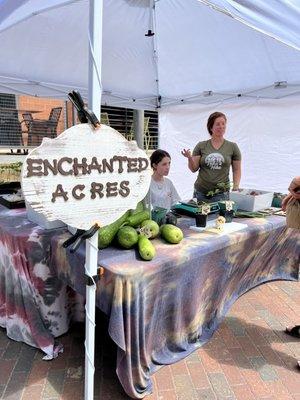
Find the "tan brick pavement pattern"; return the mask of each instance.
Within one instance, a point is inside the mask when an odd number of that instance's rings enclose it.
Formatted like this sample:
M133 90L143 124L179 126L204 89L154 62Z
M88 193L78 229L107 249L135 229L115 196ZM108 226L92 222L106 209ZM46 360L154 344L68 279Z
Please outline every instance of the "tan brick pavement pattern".
M281 282L265 284L247 293L237 301L216 333L208 343L185 359L175 364L161 368L153 377L154 393L145 400L300 400L300 372L295 367L296 359L300 357L300 341L288 336L283 333L285 326L300 323L300 286L297 282ZM64 353L55 360L46 362L41 360L41 352L21 343L15 342L6 337L5 330L0 328L0 398L7 400L80 400L84 398L84 345L84 324L76 324L69 333L60 339L64 345ZM115 364L116 350L107 335L105 318L98 314L97 321L96 369L95 378L95 399L108 400L123 400L128 399L117 379L115 372Z

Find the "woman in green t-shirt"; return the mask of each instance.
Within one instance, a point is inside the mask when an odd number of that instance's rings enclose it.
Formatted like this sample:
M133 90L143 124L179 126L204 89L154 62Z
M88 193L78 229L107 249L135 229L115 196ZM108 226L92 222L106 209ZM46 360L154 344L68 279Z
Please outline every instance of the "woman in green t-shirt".
M188 159L188 167L193 172L198 171L198 176L194 185L194 196L199 201L212 202L229 199L229 173L231 165L233 172L233 190L238 190L241 177L241 153L236 143L224 139L227 120L226 116L220 112L215 112L208 117L207 126L208 131L211 136L209 140L199 142L191 153L190 149L183 149L182 155Z

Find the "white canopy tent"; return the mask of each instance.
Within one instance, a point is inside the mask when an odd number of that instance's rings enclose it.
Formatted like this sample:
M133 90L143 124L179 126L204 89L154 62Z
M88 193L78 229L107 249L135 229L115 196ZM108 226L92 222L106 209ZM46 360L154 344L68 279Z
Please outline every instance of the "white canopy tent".
M160 109L160 121L166 121L166 117L182 113L185 107L174 108L170 106L190 104L189 115L194 106L194 116L199 115L199 124L192 129L200 133L190 137L189 120L176 120L176 139L173 130L168 131L168 125L160 124L161 138L160 146L169 148L171 134L176 142L181 138L172 155L177 172L185 168L185 162L178 151L182 143L192 148L199 139L204 139L204 122L200 120L199 110L204 110L203 121L210 112L216 109L233 111L239 104L248 102L250 108L244 112L252 118L244 118L242 134L248 133L248 138L261 138L264 131L267 140L260 144L254 170L247 164L243 174L243 184L252 186L257 170L269 172L261 175L257 186L278 190L285 190L288 180L299 171L299 148L295 147L290 162L278 163L279 154L274 151L269 163L265 165L263 155L273 136L286 138L284 143L299 143L299 129L296 113L288 117L286 113L289 109L282 100L289 97L295 106L299 100L300 92L300 5L299 0L151 0L103 0L103 58L101 67L96 57L98 76L101 69L102 104L140 109ZM72 89L78 89L84 97L88 98L89 43L89 0L0 0L0 92L62 98ZM276 114L273 125L257 116L252 106L258 100L283 99L276 103L269 102L269 115ZM228 136L240 142L240 126L238 121L230 126L238 137ZM278 124L280 114L283 121L290 120L283 126ZM272 169L275 178L268 181ZM260 121L260 126L252 124L253 120ZM184 190L179 188L181 194L185 195Z
M179 150L183 145L192 148L198 140L206 138L204 121L209 113L217 109L229 111L229 138L240 143L243 136L260 143L254 167L246 155L247 145L242 144L242 151L246 156L242 183L246 186L254 186L256 177L259 186L275 190L284 190L292 176L298 173L300 160L299 148L292 145L299 142L297 113L292 114L284 99L288 97L294 106L300 99L300 4L298 0L242 0L103 0L103 56L102 65L95 59L99 73L101 69L102 104L145 109L160 109L161 147L172 149L172 158L176 167L171 172L176 183L178 174L185 166ZM89 0L21 0L15 1L1 0L0 5L0 35L1 47L0 70L0 92L62 98L72 89L78 89L84 97L88 98L89 41ZM272 145L272 137L282 138L282 145L289 142L283 162L278 163L279 156L274 147L266 165L263 155ZM266 100L264 108L270 116L274 113L275 118L259 118L262 108L252 106ZM233 111L243 103L243 110L248 118ZM188 118L183 112L187 107L172 108L172 105L189 105ZM238 120L234 122L237 115L243 118L243 133ZM187 189L178 187L182 196L187 196ZM257 179L257 171L269 171L262 175ZM294 156L288 163L288 156L291 152ZM176 129L169 129L170 124L176 124ZM192 120L196 120L194 127L189 126ZM273 99L282 99L276 102L267 101ZM167 117L172 119L165 124ZM288 122L282 125L279 120ZM170 134L174 140L170 143Z
M148 109L182 103L210 104L216 102L230 100L236 96L275 98L300 92L300 27L300 5L298 0L251 0L108 0L104 0L102 81L103 91L102 104ZM51 97L64 97L70 89L79 89L87 99L88 81L88 0L20 0L16 1L2 0L0 4L0 33L1 47L0 70L0 91Z
M95 67L93 73L94 81L101 80L103 104L144 109L160 109L162 128L162 145L169 150L176 149L175 164L181 174L185 164L184 160L178 156L178 147L172 147L176 141L189 147L198 140L196 123L191 127L195 136L189 136L188 118L195 119L201 111L207 113L221 104L226 108L243 99L282 99L288 95L295 107L300 91L300 0L103 0L102 66L96 52L89 56L89 42L96 43L95 37L89 38L89 0L0 0L0 40L1 46L0 69L0 92L59 98L65 98L69 90L78 89L87 99L88 93L89 64L93 58ZM293 174L299 170L300 155L299 146L291 162ZM99 99L90 90L89 97L93 107ZM268 172L263 163L255 165L266 177ZM85 397L91 399L92 386ZM180 114L186 118L180 120L173 117ZM277 156L280 152L275 152L274 159L278 167ZM293 124L296 119L295 114L290 114ZM287 171L279 171L276 175L284 173L285 179ZM262 139L257 146L261 152ZM291 134L297 136L297 130L292 130ZM249 117L247 125L252 125ZM294 136L291 143L297 141ZM295 146L289 146L292 152Z

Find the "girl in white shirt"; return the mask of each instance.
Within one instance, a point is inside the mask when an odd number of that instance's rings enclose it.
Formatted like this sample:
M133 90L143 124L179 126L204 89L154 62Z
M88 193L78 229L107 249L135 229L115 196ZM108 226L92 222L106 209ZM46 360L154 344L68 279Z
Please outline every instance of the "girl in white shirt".
M180 200L179 196L171 180L165 177L169 174L171 158L168 152L163 150L158 149L154 151L150 157L151 165L153 170L153 174L151 179L150 190L150 199L152 208L161 207L170 210L172 205L176 203Z

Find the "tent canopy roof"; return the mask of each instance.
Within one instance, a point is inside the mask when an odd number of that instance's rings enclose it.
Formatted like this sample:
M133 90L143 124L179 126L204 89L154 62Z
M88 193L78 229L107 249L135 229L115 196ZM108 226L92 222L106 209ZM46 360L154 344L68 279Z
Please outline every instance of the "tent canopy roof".
M271 0L267 2L260 0L184 0L105 0L103 18L102 103L127 107L151 109L157 107L190 102L208 104L221 101L230 101L238 96L276 98L297 94L300 90L300 5L298 0ZM2 92L64 98L69 91L76 88L86 97L88 84L88 22L89 0L20 0L16 1L0 0L0 35L1 47L0 70L0 88ZM150 30L153 36L144 36Z

